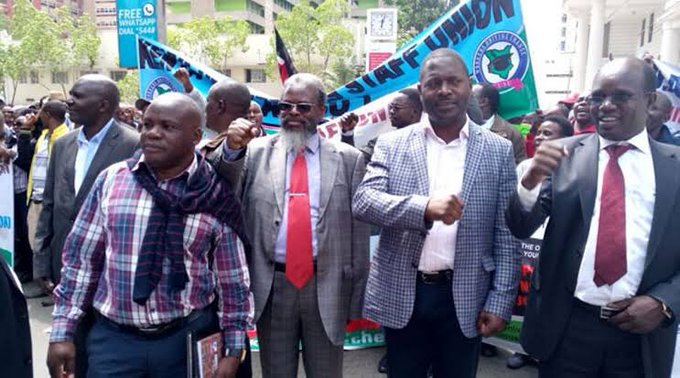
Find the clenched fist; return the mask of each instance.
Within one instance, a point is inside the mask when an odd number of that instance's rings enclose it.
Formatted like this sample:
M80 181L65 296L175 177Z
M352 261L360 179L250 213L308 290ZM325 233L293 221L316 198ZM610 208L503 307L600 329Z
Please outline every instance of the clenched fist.
M425 219L428 221L442 221L445 225L450 225L460 218L462 214L464 203L455 195L442 195L440 196L434 196L430 198L425 211Z
M530 190L542 183L545 178L551 175L559 165L561 159L569 154L567 149L563 145L558 142L548 141L544 141L537 149L528 170L521 179L521 183L524 188Z
M244 149L251 140L259 136L260 131L256 124L244 118L238 118L232 122L226 132L227 142L229 149L234 150Z

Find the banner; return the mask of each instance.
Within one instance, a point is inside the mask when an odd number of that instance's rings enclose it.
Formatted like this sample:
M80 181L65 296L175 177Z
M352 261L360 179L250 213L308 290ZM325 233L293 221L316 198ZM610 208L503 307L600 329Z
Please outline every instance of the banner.
M0 164L0 188L2 188L5 194L4 198L0 203L0 258L4 258L10 268L14 267L14 197L13 164Z
M527 303L530 290L531 280L532 274L538 263L544 233L548 220L533 234L531 238L520 241L520 247L522 255L521 260L521 273L518 291L514 305L512 318L505 329L494 337L484 339L485 343L493 345L518 353L526 354L520 343L520 336L524 313Z
M145 37L153 40L157 40L157 19L156 0L116 0L119 61L120 67L131 68L137 67L136 44L136 40L137 36Z
M673 104L673 108L670 120L665 124L670 128L671 132L680 132L680 66L665 62L655 60L653 63L657 79L657 88L668 96Z
M519 0L470 0L455 7L428 28L376 69L331 92L328 97L327 117L333 118L360 107L397 90L417 83L421 64L424 59L430 52L439 48L450 48L457 51L462 57L470 70L469 74L475 82L489 82L499 89L501 96L501 107L499 113L505 118L511 118L529 113L538 108L538 102L522 14Z

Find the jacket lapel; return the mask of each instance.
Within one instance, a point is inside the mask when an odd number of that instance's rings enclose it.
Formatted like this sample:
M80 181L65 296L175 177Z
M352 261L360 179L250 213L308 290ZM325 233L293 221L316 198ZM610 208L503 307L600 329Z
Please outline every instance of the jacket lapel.
M55 165L58 164L63 164L65 168L64 171L65 179L67 183L72 196L74 196L75 190L75 163L78 150L78 140L77 142L78 133L74 133L67 136L69 138L62 151L64 152L62 157L57 157L62 161L55 161ZM55 177L54 179L56 180L59 178Z
M120 126L115 120L99 146L82 182L81 186L76 196L75 203L75 209L79 209L82 203L88 194L90 189L99 173L113 163L111 160L111 155L115 150L118 144L118 139L120 132Z
M578 146L573 150L573 159L571 172L576 172L576 185L579 191L579 195L584 227L587 235L593 214L597 191L598 160L599 148L599 139L596 133L580 141Z
M273 191L279 210L279 214L284 214L285 186L285 179L287 167L287 157L285 149L282 143L280 142L278 137L274 137L271 142L272 144L272 149L271 156L267 163L271 165L268 169Z
M470 194L474 187L474 183L479 166L482 159L482 155L484 150L484 140L481 136L482 130L481 128L471 123L468 123L468 138L463 179L462 194L462 200L464 204L468 201Z
M418 195L429 196L429 183L427 165L427 154L424 131L421 127L415 127L412 132L411 138L409 138L411 142L409 147L411 156L413 157L413 164L415 165L414 174L416 177Z
M336 149L332 142L321 139L319 148L320 174L319 215L319 219L322 219L328 205L335 182L337 178L337 172L341 161Z
M680 184L680 171L678 167L677 157L674 151L664 151L658 147L654 141L650 141L650 144L654 166L656 186L656 194L651 228L646 257L645 268L650 264L658 250L661 239L662 240L674 208L673 204L676 202L678 187Z

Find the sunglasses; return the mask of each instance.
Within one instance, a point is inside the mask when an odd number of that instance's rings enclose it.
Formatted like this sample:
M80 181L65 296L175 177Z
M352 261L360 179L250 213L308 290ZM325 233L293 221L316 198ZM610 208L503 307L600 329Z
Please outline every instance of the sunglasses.
M608 97L613 105L622 105L626 103L630 100L638 96L634 94L622 93L615 93L609 96L596 94L592 95L587 98L587 102L591 105L598 106L605 102Z
M315 104L307 103L300 103L294 104L282 101L278 101L278 109L283 112L288 112L293 110L293 108L296 108L298 112L303 113L309 113L312 109L314 105Z

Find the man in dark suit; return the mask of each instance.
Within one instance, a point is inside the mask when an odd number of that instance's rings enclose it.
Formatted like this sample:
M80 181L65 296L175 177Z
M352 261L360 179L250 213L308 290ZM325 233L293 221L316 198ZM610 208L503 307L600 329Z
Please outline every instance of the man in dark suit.
M513 146L513 152L516 164L527 158L524 144L524 140L516 127L500 116L498 112L500 105L500 93L491 83L484 83L473 86L472 91L473 97L475 97L480 107L485 121L481 126L502 137L510 141Z
M111 165L131 157L138 147L139 135L134 129L113 119L120 100L119 92L115 82L103 75L85 75L77 80L71 89L67 104L71 121L82 126L55 141L51 153L43 197L43 207L40 214L36 231L36 251L34 255L34 276L40 279L47 291L51 292L59 281L62 264L62 251L65 240L72 227L80 209L99 173ZM86 368L82 337L84 330L75 338L78 349L76 377L85 376Z
M3 376L15 378L31 378L33 375L31 338L27 305L18 279L7 265L4 259L0 256L0 328L0 367Z
M677 330L675 311L680 311L680 233L676 232L680 227L680 149L651 140L645 128L648 108L655 102L655 82L653 70L639 59L626 58L606 63L595 77L589 101L598 132L540 144L529 170L522 177L507 212L508 225L517 238L527 238L549 216L538 268L533 275L521 340L526 351L539 360L540 377L670 377Z

